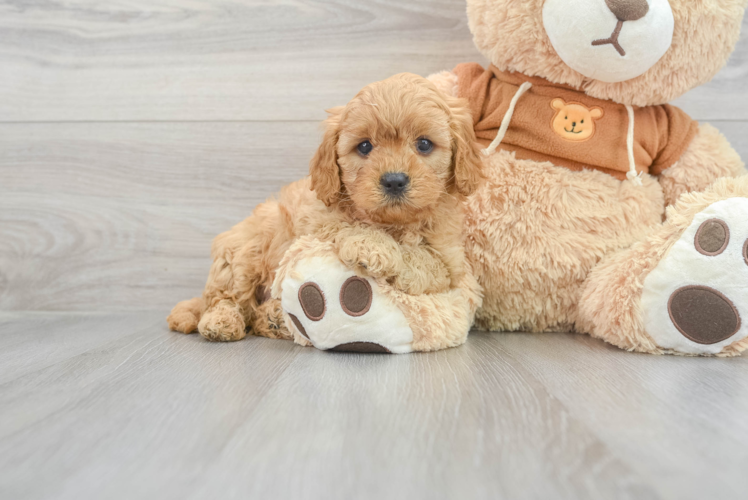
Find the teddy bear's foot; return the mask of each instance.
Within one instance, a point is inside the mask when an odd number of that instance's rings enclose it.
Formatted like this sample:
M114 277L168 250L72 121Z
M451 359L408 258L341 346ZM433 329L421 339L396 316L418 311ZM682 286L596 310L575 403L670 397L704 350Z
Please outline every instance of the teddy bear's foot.
M748 336L748 198L731 198L714 203L696 215L691 223L666 256L645 279L641 302L645 330L661 348L685 354L701 355L718 354Z
M593 269L585 284L581 297L576 328L625 349L658 354L736 356L748 347L748 177L721 179L704 192L684 194L668 211L666 222L651 233L647 239L606 258Z
M412 351L413 333L404 315L395 303L383 294L374 279L358 277L333 255L313 257L300 261L282 283L282 305L296 331L309 343L322 350L375 353L407 353Z
M482 301L481 288L472 273L465 273L456 287L441 293L408 294L398 289L386 280L360 277L342 263L332 243L318 240L311 236L302 236L287 251L275 276L271 295L273 299L280 299L288 329L294 333L294 340L301 345L312 345L323 350L359 352L402 353L432 351L458 346L465 342L476 311Z

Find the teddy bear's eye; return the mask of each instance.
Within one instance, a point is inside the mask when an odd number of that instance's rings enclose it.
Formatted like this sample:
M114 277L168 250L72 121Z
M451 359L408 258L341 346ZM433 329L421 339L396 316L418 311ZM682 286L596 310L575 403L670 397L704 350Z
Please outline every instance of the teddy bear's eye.
M568 116L567 117L566 115L565 120L568 120Z
M584 120L581 120L581 123L584 124Z

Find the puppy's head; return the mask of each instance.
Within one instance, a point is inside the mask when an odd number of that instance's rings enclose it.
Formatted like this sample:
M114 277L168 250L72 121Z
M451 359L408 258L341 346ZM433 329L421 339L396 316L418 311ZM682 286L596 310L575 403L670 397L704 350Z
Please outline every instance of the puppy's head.
M444 96L426 79L410 74L400 74L384 81L367 86L345 107L331 110L322 144L311 162L310 171L312 186L320 200L329 206L335 205L352 212L356 218L384 224L411 224L433 215L445 196L467 196L475 190L482 178L481 166L470 113L460 100Z

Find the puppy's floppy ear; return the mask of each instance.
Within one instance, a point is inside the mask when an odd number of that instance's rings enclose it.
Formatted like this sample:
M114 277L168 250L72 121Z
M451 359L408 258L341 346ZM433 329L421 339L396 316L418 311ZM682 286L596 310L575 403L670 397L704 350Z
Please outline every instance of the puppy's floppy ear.
M464 100L450 97L446 100L451 112L451 121L450 125L453 138L453 153L452 164L454 171L454 186L457 192L464 196L469 196L478 188L484 177L483 170L483 163L474 130L473 121L470 111Z
M325 123L325 132L321 143L310 163L311 186L320 200L328 206L333 205L340 197L342 186L338 164L337 145L339 133L339 128L343 107L339 107L328 110L329 116Z

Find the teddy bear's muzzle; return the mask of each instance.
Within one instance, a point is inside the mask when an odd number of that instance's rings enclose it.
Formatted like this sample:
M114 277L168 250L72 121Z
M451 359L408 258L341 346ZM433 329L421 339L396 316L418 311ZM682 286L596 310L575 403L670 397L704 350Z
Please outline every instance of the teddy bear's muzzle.
M649 10L649 6L646 0L606 0L606 4L611 11L616 17L618 21L612 34L609 38L594 40L591 46L598 46L611 44L622 57L626 56L626 52L619 42L619 38L625 21L635 21L645 17Z
M546 32L558 56L570 67L588 78L609 83L621 82L635 78L652 68L671 47L674 28L674 15L668 0L604 0L560 0L545 0L543 7L543 21Z

